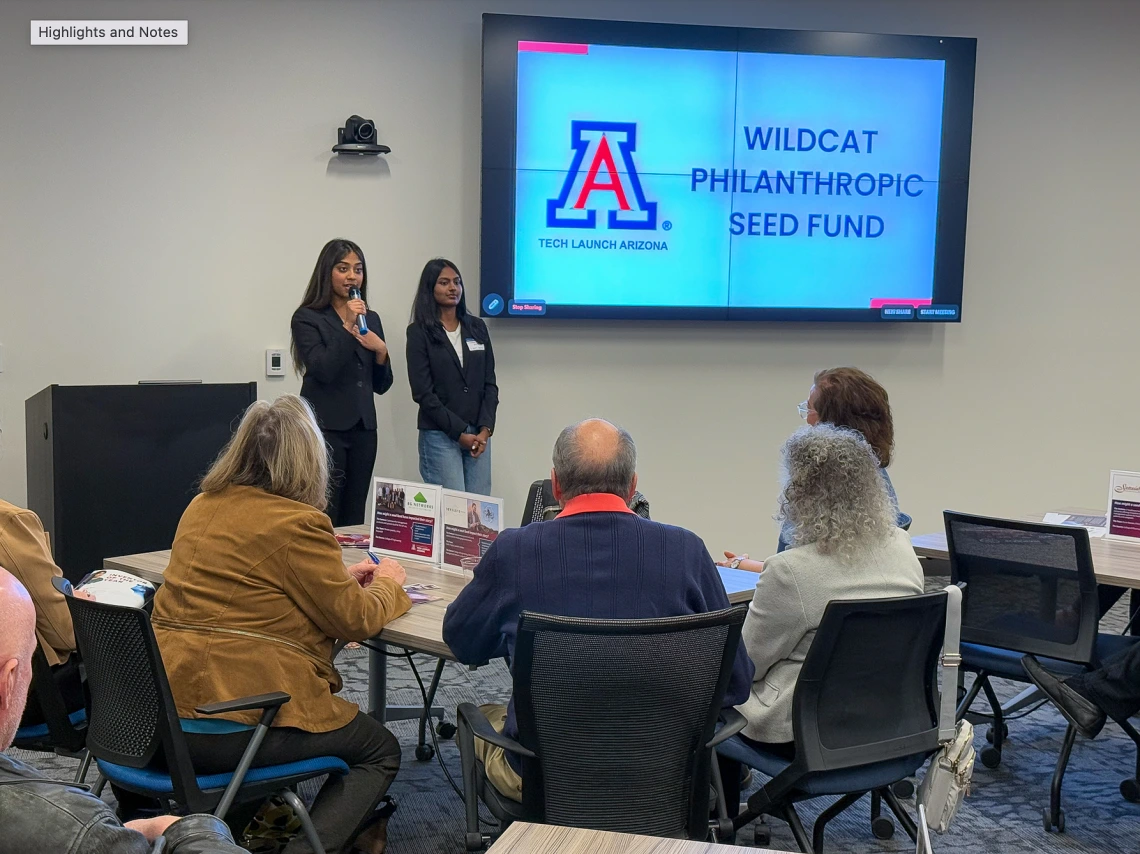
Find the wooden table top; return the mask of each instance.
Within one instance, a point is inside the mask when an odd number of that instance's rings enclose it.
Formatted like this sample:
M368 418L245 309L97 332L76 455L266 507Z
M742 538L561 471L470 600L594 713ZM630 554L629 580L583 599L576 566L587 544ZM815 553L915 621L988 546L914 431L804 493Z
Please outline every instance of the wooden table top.
M669 839L583 829L514 822L489 849L489 854L733 854L741 851L739 847L680 839ZM771 849L749 848L752 853L764 854Z
M469 576L459 571L443 570L428 564L402 559L401 563L407 571L407 584L434 584L439 588L427 592L440 598L435 601L415 605L405 614L385 626L379 637L381 641L450 659L452 654L442 638L442 622L447 607L468 583ZM132 573L161 586L164 571L169 563L171 550L166 550L107 558L103 562L104 568ZM751 601L757 577L754 572L718 567L731 604ZM364 550L344 547L341 554L347 567L367 558ZM336 529L340 533L368 533L364 525Z
M1140 542L1111 539L1104 537L1090 537L1090 546L1097 582L1140 589ZM915 552L921 557L947 560L949 556L945 531L936 533L913 536L912 541ZM1103 511L1097 511L1086 508L1063 508L1052 512L1081 515L1103 515ZM1044 513L1020 517L1023 521L1042 522Z

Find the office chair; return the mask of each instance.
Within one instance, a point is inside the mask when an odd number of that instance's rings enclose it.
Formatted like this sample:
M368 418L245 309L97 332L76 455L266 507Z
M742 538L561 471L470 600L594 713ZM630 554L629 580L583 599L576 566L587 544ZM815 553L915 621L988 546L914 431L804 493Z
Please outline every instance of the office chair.
M551 479L535 480L530 486L524 508L520 527L539 521L547 521L556 517L561 509L553 494ZM630 509L644 518L650 518L648 501L642 493L635 491L629 503Z
M947 594L943 592L872 600L831 601L826 609L801 669L793 699L794 759L790 761L763 750L738 737L727 739L716 751L772 778L748 800L746 810L732 820L736 830L767 814L787 821L801 851L822 854L825 825L869 792L871 796L872 830L877 838L890 838L894 824L879 812L884 799L912 840L918 840L918 829L890 787L899 780L913 775L939 747L937 670L944 636ZM826 795L842 796L818 816L810 840L795 809L796 802Z
M286 764L252 767L259 748L279 708L290 700L289 694L279 692L222 701L194 709L203 716L261 708L263 715L255 728L233 723L228 731L254 731L237 768L231 773L196 775L182 729L201 722L179 720L148 614L141 609L99 603L73 597L66 579L53 579L53 584L64 594L72 617L77 644L86 666L91 711L86 743L101 773L94 792L98 795L108 780L121 788L143 796L173 802L189 813L210 812L223 820L233 802L263 801L274 793L281 795L295 811L315 852L325 853L304 805L291 787L317 776L348 773L348 766L337 757L315 757Z
M975 673L973 682L958 706L958 717L966 715L980 690L985 693L994 717L986 738L993 744L980 752L983 765L992 769L1000 763L1003 744L1009 734L1002 708L991 683L993 676L1031 685L1020 662L1023 655L1032 652L1044 667L1062 679L1096 667L1099 661L1130 646L1140 638L1099 633L1098 597L1088 534L1084 528L999 519L946 511L944 515L952 580L965 582L961 649L963 670ZM1044 829L1064 831L1064 813L1060 806L1062 781L1077 731L1069 725L1052 779L1049 806L1043 810ZM1140 735L1126 723L1123 728L1138 746L1137 773L1140 778ZM1121 783L1122 795L1134 789L1135 781Z
M480 850L491 839L479 831L478 804L481 798L504 830L514 820L658 836L706 839L709 835L711 748L745 726L744 718L733 709L722 710L723 699L731 675L745 612L741 607L704 614L647 620L605 620L559 617L524 612L520 618L513 667L514 700L518 726L518 741L496 731L478 708L469 702L458 707L459 735L467 829L465 841L468 851ZM491 784L474 752L475 736L515 753L522 761L522 804L505 798ZM729 835L733 832L721 796L716 831ZM716 734L716 722L723 713L729 723Z
M32 656L32 681L27 704L38 704L44 722L18 728L12 745L24 750L54 753L65 757L82 760L73 782L83 783L92 758L85 748L87 725L87 711L86 707L69 712L67 703L41 648L38 644Z

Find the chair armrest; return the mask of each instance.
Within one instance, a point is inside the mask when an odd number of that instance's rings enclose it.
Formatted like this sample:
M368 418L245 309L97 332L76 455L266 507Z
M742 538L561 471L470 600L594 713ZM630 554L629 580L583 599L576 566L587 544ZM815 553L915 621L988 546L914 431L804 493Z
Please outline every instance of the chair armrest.
M287 703L291 700L290 695L283 692L273 692L265 694L218 702L196 707L195 712L206 715L211 715L248 710L276 708Z
M457 716L465 721L475 736L504 749L529 758L535 758L536 754L527 749L517 742L494 729L487 718L473 703L463 703L457 707Z
M715 734L711 741L707 744L705 748L713 748L744 729L747 724L747 720L736 708L725 708L721 713L725 723Z

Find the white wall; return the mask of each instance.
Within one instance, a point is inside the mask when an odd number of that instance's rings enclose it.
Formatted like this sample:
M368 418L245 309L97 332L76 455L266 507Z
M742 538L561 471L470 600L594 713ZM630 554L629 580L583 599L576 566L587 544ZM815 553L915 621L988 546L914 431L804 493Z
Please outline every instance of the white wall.
M547 472L552 442L562 425L586 416L602 415L628 426L638 443L641 479L657 519L692 527L715 549L731 547L762 555L774 546L777 451L817 368L851 363L869 370L889 388L897 422L896 488L918 531L936 529L942 507L1011 514L1068 504L1103 506L1108 468L1140 467L1134 373L1140 312L1137 142L1140 136L1140 4L1123 0L602 0L152 0L4 0L0 25L0 497L25 500L23 400L47 384L132 383L142 378L257 379L262 397L299 389L297 379L266 380L263 349L288 343L288 325L321 244L334 235L357 239L368 254L372 295L397 358L397 384L380 402L379 472L411 478L416 473L415 414L403 368L404 325L419 268L436 253L456 259L477 293L479 252L480 12L490 11L738 25L975 36L979 41L963 324L947 326L560 323L493 326L503 400L494 447L494 483L515 518L528 483ZM29 47L31 18L189 18L189 47ZM376 119L392 155L355 166L329 162L336 128L353 111Z

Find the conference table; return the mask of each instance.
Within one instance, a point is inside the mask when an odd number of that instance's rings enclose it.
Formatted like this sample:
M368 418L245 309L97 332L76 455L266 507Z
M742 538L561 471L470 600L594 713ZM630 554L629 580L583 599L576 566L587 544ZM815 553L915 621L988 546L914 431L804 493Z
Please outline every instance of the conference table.
M740 847L691 840L659 838L621 833L557 826L534 824L520 821L512 823L488 850L488 854L738 854ZM777 854L770 849L750 847L750 851L759 854Z
M436 586L423 592L439 597L433 601L414 605L407 613L387 624L369 647L369 671L368 712L382 721L416 718L422 714L422 707L391 707L387 705L387 645L445 660L455 660L441 634L445 610L470 580L470 574L459 571L444 570L429 564L401 559L407 573L406 585L421 584ZM160 586L170 558L170 549L105 558L103 568L129 572ZM757 578L756 573L738 569L718 567L730 604L739 604L751 601ZM364 549L342 548L342 557L347 567L368 558ZM367 526L361 525L336 528L338 534L368 534ZM442 715L442 709L432 708L433 717Z

